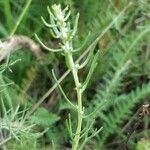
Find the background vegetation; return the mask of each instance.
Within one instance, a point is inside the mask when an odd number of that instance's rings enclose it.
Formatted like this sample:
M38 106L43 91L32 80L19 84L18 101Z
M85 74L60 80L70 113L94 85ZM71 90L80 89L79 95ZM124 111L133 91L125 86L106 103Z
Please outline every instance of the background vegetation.
M69 4L72 13L70 20L73 25L76 13L79 12L80 16L78 30L78 35L74 41L75 47L79 47L87 36L89 32L91 33L86 44L83 49L76 57L77 59L91 44L96 43L95 51L99 51L98 65L83 98L83 104L87 115L84 120L83 125L84 134L80 142L80 149L90 150L93 149L99 150L110 149L130 149L145 150L150 147L150 141L149 137L150 133L150 82L150 46L149 42L150 38L150 9L149 0L132 0L132 4L128 5L131 1L125 0L56 0L46 0L42 1L38 0L4 0L0 2L0 37L3 43L10 35L24 35L37 42L34 35L36 33L49 47L57 48L59 42L52 37L40 19L41 15L48 19L46 7L58 2L64 7ZM32 149L30 150L44 149L68 149L71 147L70 130L68 132L69 124L66 124L70 113L73 133L75 132L76 120L76 115L73 110L65 101L57 87L51 93L51 88L55 83L51 73L52 67L56 71L57 77L61 77L66 70L66 68L63 56L42 50L41 58L39 59L27 48L24 47L12 53L8 58L0 62L0 112L1 116L0 121L0 146L2 149L19 150ZM75 103L76 98L72 76L68 75L61 84L68 97ZM83 81L90 66L89 65L80 72L80 77ZM122 15L115 19L125 7L128 7ZM96 132L102 127L103 128L100 132ZM0 52L4 51L1 47ZM99 40L95 41L98 36Z

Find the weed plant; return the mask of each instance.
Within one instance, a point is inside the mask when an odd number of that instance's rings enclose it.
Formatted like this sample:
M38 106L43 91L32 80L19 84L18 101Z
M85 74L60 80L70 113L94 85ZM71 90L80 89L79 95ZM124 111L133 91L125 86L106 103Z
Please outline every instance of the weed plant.
M4 59L0 63L0 149L21 150L29 149L33 150L44 149L58 149L89 150L93 149L97 150L128 149L145 150L149 149L150 141L150 116L150 52L149 39L150 27L149 14L150 6L148 0L134 0L130 2L127 0L110 0L106 1L100 0L60 0L56 1L22 0L6 0L0 2L0 11L1 15L0 22L0 35L1 39L0 48L0 61L4 51L4 42L15 35L22 35L26 36L41 46L41 57L37 58L27 46L23 47L17 47L18 50L11 53Z

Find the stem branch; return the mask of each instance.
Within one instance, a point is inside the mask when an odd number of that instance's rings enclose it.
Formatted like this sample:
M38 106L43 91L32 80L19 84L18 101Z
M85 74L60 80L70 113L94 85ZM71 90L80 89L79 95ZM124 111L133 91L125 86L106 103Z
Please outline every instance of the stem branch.
M80 136L82 125L83 114L82 107L82 90L81 85L79 81L78 74L78 70L75 66L75 62L74 61L71 53L70 52L67 56L68 62L71 69L71 70L74 80L76 88L77 98L78 105L77 106L77 127L74 139L73 138L72 150L76 150L77 149L79 144Z

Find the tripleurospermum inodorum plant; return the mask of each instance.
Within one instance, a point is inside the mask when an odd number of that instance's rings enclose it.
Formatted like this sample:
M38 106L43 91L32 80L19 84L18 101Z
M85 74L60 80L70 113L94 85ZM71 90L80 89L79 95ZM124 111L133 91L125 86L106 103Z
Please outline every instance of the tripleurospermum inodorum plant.
M37 39L42 46L46 49L52 52L58 52L63 53L67 67L71 70L74 80L77 98L77 103L75 106L67 97L61 86L58 82L56 77L54 71L52 71L53 76L58 86L64 97L71 106L76 110L77 114L77 124L76 131L73 137L71 138L73 139L72 144L72 150L75 150L79 148L79 143L81 138L82 124L84 112L84 108L82 104L82 96L87 86L95 68L97 64L96 60L98 55L98 53L96 53L94 57L91 49L91 51L88 55L84 62L81 64L75 63L74 59L73 58L74 53L79 51L82 47L82 46L76 50L73 45L73 39L75 36L77 32L78 21L79 19L79 14L76 15L76 17L73 28L72 29L70 23L68 20L71 13L68 7L68 6L64 9L61 8L61 5L55 5L57 4L53 5L51 9L48 6L48 12L50 16L50 23L48 23L42 16L42 20L46 27L50 28L50 29L52 36L57 39L60 39L61 43L60 41L59 49L52 49L48 47L41 41L37 35L36 36ZM86 64L92 59L91 67L84 82L82 84L80 81L78 73L78 70L81 69L86 66Z
M111 0L107 1L101 0L83 0L79 1L75 0L46 0L36 3L32 0L22 0L21 3L17 0L0 0L0 12L1 16L0 21L0 149L23 150L36 150L40 149L61 150L69 149L86 150L109 150L121 148L140 150L149 149L150 145L150 67L150 33L150 19L149 11L150 9L149 0L136 0L132 1L122 0ZM34 33L38 32L38 42L32 39ZM89 85L88 83L95 67L96 69ZM54 71L49 70L52 65L56 70L56 76ZM47 5L51 6L48 11L43 11ZM96 58L98 54L98 66L96 68ZM40 45L51 52L45 52ZM86 39L83 43L78 39ZM44 45L40 39L47 42ZM38 18L42 14L42 21ZM62 5L53 5L54 2ZM92 33L87 37L87 32ZM80 11L80 17L76 12ZM45 46L50 43L53 46ZM54 79L50 79L53 73ZM73 75L76 80L74 84ZM67 4L69 7L62 7ZM50 31L51 35L46 31ZM55 47L59 49L51 49ZM96 55L93 54L98 51ZM58 86L59 89L55 91Z

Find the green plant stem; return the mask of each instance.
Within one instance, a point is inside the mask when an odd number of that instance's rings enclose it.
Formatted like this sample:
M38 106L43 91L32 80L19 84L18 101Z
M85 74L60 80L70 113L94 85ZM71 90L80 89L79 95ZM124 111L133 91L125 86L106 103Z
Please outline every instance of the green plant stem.
M5 15L7 23L7 24L10 32L12 28L14 23L13 20L13 19L10 6L10 1L8 0L4 0L3 2Z
M81 90L77 90L78 105L77 114L78 118L77 127L74 139L73 140L72 150L76 150L77 149L79 144L80 136L82 125L83 114L82 107L82 94Z
M82 90L81 85L79 81L78 75L78 71L76 67L75 68L75 63L74 61L71 53L69 53L68 55L67 53L67 57L69 65L69 66L71 69L71 70L74 80L76 88L77 96L77 103L78 101L77 110L77 127L74 139L73 138L72 150L77 150L79 144L80 136L82 125L83 114L82 107Z
M26 4L23 9L22 13L21 13L17 22L16 23L16 24L12 30L10 36L14 35L14 33L15 33L17 29L24 17L24 16L26 13L32 1L33 0L28 0Z

